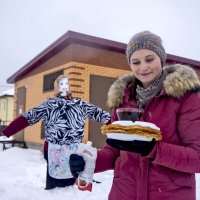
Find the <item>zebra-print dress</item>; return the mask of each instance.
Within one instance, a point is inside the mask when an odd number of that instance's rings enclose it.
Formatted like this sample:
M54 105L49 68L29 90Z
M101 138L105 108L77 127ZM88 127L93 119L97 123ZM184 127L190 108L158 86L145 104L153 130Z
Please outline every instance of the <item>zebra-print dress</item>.
M48 99L38 106L32 109L27 112L23 113L23 115L27 120L30 126L34 124L41 120L45 121L44 122L45 130L45 141L55 144L61 144L59 145L65 144L69 145L73 143L79 143L82 141L84 134L84 127L86 118L88 118L99 122L106 123L110 120L110 115L109 113L94 105L93 104L87 103L80 99L76 99L66 100L62 98L57 97Z
M45 146L49 143L51 144L60 145L60 147L66 146L73 144L78 144L82 141L84 134L84 130L85 120L88 118L103 123L107 123L111 118L109 113L94 105L89 103L87 103L80 99L76 99L66 100L59 97L48 99L38 106L22 114L27 120L29 125L32 125L43 119L44 122L45 130ZM75 184L75 178L58 179L51 176L49 169L51 169L51 161L52 156L49 157L47 151L44 147L44 157L47 162L47 167L46 188L44 188L48 190L57 187L63 187ZM69 159L67 158L62 158L56 157L59 161ZM68 156L66 152L65 157ZM51 170L54 172L54 169Z

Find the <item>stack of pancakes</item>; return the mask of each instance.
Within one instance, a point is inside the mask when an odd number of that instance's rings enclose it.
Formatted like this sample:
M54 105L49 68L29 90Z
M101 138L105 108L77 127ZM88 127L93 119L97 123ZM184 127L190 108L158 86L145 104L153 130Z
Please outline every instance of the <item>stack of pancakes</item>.
M101 128L102 135L103 134L111 133L115 133L132 134L142 136L148 138L155 138L156 140L160 140L162 139L162 135L160 130L159 128L155 126L156 125L151 123L145 122L135 122L130 125L121 125L121 123L119 123L115 122L115 123L107 125L103 125Z

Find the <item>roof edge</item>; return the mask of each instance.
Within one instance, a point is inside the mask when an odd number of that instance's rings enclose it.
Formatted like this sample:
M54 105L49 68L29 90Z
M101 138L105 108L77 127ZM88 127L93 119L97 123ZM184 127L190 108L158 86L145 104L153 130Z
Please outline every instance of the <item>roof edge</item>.
M76 32L69 30L54 42L51 44L40 53L32 59L26 64L7 79L7 83L13 84L22 77L30 71L34 69L40 61L44 61L49 59L56 51L60 51L61 49L74 42L82 43L85 44L89 44L96 47L104 48L108 50L119 51L117 52L125 53L126 48L127 44L119 42L101 38L81 33ZM184 64L191 65L196 68L200 70L200 61L198 61L173 55L169 54L167 54L167 62L172 63L179 62Z

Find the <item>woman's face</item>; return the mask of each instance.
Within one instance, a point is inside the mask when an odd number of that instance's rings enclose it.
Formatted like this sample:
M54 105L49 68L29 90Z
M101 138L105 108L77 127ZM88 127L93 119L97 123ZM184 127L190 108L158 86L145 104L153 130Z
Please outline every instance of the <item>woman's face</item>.
M147 49L141 49L136 51L131 55L130 60L130 66L134 76L142 83L145 88L147 87L156 79L162 74L162 66L160 58L155 52Z

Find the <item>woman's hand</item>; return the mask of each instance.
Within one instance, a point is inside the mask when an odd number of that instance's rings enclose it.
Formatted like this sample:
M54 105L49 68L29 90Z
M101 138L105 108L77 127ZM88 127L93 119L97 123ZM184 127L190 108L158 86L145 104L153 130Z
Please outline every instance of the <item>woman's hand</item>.
M156 142L154 138L151 142L147 141L141 141L137 140L129 141L125 141L113 139L109 139L109 137L106 141L108 145L119 150L122 150L132 152L138 153L142 155L143 156L147 156L152 150L155 145Z
M69 160L69 164L71 172L75 179L76 177L77 179L79 172L83 171L85 166L85 162L82 156L81 156L77 154L71 154Z

